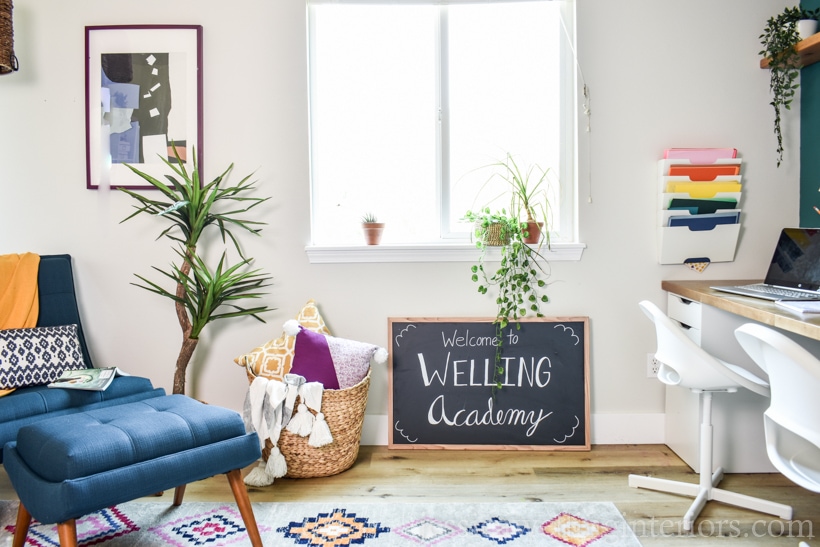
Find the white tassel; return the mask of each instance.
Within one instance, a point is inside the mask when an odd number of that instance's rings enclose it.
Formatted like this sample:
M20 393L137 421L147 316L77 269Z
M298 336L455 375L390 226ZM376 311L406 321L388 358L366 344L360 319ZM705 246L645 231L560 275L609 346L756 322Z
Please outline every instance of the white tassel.
M275 478L279 478L285 476L287 473L287 464L285 459L278 447L274 446L271 451L267 462L266 469L265 468L267 474Z
M312 410L316 412L321 411L322 400L323 396L323 385L319 382L309 382L302 385L299 390L299 394L303 402Z
M318 448L329 444L333 442L333 438L328 425L324 417L323 413L319 412L315 418L313 429L310 435L308 442L310 446Z
M260 487L269 486L275 479L266 472L266 466L264 462L260 462L260 464L248 473L244 479L244 483L250 486Z
M299 403L297 410L285 428L292 433L304 437L309 435L313 427L314 418L305 403Z

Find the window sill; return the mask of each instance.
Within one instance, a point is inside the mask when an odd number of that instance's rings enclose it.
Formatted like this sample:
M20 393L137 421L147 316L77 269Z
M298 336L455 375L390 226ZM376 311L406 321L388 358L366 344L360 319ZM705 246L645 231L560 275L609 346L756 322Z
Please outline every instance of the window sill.
M478 259L479 251L474 244L461 244L444 243L426 245L412 244L341 246L306 246L305 251L311 264L326 263L370 263L423 262L473 262ZM550 262L559 261L579 261L586 246L584 243L552 243L550 250L543 249L539 252ZM496 248L489 248L487 258L491 261L500 259L500 250Z

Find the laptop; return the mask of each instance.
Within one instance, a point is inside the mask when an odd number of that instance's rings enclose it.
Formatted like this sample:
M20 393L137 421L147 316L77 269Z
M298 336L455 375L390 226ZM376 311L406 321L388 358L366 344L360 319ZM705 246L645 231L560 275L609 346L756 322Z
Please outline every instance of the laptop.
M774 301L781 300L820 300L820 229L800 228L785 228L781 232L764 281L757 284L734 286L711 286L713 290Z

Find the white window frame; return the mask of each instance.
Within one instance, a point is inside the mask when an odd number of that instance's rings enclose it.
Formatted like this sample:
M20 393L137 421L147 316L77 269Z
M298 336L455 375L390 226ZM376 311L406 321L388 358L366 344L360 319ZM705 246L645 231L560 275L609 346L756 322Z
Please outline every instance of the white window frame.
M439 176L437 182L441 240L435 243L363 245L308 245L305 249L311 263L396 262L474 262L478 251L473 242L466 239L463 232L453 233L449 232L449 189L440 175L447 172L446 163L448 159L439 145ZM541 253L548 261L567 261L580 260L586 245L579 241L578 234L577 115L562 116L562 134L574 144L563 148L560 171L569 184L561 184L561 215L560 224L563 228L561 239L552 241L549 249L542 249ZM318 4L330 3L385 4L470 4L478 0L307 0L308 40L313 36L311 7ZM571 55L562 55L562 80L567 82L566 92L569 103L567 111L577 112L577 87L575 74L576 66L573 45L569 44ZM565 11L564 18L566 34L570 41L575 34L574 21L574 0L563 0ZM440 139L446 139L449 126L447 116L442 116ZM494 2L517 2L529 0L490 0ZM488 257L491 261L497 253L489 249ZM311 209L311 234L315 216ZM446 89L441 89L441 96L447 98ZM313 48L308 43L308 55L312 54ZM312 71L313 62L307 64ZM440 83L447 80L440 77ZM447 70L442 66L441 71Z

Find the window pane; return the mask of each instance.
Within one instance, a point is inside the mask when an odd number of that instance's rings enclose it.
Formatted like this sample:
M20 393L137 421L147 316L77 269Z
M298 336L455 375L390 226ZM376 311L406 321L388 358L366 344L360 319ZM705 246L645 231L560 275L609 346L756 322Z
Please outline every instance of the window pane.
M551 227L573 236L574 182L572 167L574 150L573 75L568 37L560 20L566 2L490 2L444 5L337 2L313 4L309 9L312 235L314 245L356 245L364 242L358 219L369 212L388 224L382 243L432 243L445 238L469 241L469 227L458 221L467 210L489 205L494 209L509 207L509 196L493 202L503 189L483 187L492 172L481 168L512 155L521 168L535 164L551 171Z
M453 6L449 8L449 53L451 194L450 198L451 230L464 230L455 223L468 210L488 205L494 210L509 207L509 194L503 182L495 179L493 184L484 186L493 170L480 168L504 159L509 152L522 170L533 163L543 168L559 169L561 117L560 75L560 10L558 2Z
M437 194L437 90L436 65L437 7L424 6L323 5L313 10L311 56L311 117L313 209L313 241L318 244L361 244L363 240L359 220L364 213L371 212L387 224L382 243L432 241L439 238L439 214Z

